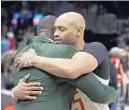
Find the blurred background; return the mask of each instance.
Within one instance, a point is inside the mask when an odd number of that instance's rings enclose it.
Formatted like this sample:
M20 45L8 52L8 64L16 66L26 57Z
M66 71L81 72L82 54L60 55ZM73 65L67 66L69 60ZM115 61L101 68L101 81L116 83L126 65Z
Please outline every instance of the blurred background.
M37 1L1 1L1 96L2 100L1 102L1 106L3 110L14 110L15 105L15 101L11 96L11 90L14 86L14 67L13 62L16 52L22 48L29 43L32 38L37 35L36 30L38 23L40 19L47 15L53 15L58 16L66 12L72 11L80 13L84 17L86 21L85 40L86 42L90 42L97 41L103 43L109 51L109 56L111 60L111 69L115 67L115 71L112 72L111 75L110 85L114 87L118 94L117 103L110 105L111 110L129 110L129 11L129 1L93 1Z

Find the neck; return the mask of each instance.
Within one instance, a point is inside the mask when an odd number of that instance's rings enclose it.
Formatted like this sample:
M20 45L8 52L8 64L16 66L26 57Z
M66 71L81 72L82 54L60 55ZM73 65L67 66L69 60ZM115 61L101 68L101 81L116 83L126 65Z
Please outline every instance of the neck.
M47 32L40 32L42 33L38 34L38 36L42 36L47 38L53 40L51 35Z
M82 40L76 43L75 46L75 47L78 51L83 49L85 45L85 42L82 38Z

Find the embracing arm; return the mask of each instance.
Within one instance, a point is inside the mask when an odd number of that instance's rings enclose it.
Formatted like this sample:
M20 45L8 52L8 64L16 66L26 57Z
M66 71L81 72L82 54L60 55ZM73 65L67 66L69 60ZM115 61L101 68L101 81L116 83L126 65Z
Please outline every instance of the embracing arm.
M66 81L74 86L78 88L83 92L93 101L97 103L101 103L108 104L115 102L116 102L116 93L115 89L109 86L107 86L101 83L96 77L93 73L88 73L88 74L81 76L75 79L65 79L65 81Z
M41 56L37 56L33 58L31 62L33 66L37 67L38 68L42 69L56 76L61 77L73 79L79 77L79 76L87 73L92 71L96 68L98 64L96 59L91 54L84 52L78 52L70 59L54 58L49 58Z

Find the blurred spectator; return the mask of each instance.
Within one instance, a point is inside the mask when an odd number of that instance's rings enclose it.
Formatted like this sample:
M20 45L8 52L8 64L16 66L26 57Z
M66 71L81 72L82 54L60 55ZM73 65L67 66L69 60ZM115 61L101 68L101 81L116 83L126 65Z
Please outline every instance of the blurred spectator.
M109 86L113 87L116 91L117 89L117 71L115 67L116 66L111 63L113 62L110 62L110 75ZM109 108L111 109L113 105L114 104L109 104Z
M21 40L18 45L18 50L17 48L18 51L22 49L22 48L28 44L35 35L34 30L32 27L29 27L24 33L23 35L21 31L20 34L21 32L21 36L18 36L22 39Z
M115 65L112 64L112 62L110 62L110 78L109 85L116 89L117 91L117 71Z
M8 17L8 12L6 8L1 8L1 21L4 22L5 22L5 21Z
M118 97L118 101L125 99L127 92L128 86L126 87L127 84L129 79L128 78L127 71L129 70L128 66L129 67L128 63L127 52L123 49L116 47L115 47L111 49L110 54L112 57L111 59L113 64L115 64L117 71L117 85Z
M102 34L107 33L107 30L105 26L105 22L104 15L107 11L103 6L104 5L99 5L97 13L96 26L96 31L97 33L101 33Z
M122 83L123 85L123 73L124 75L123 71L124 72L121 61L120 60L120 56L121 58L120 53L120 48L116 47L113 47L110 51L111 60L112 62L115 66L117 70L117 83L121 85Z
M112 34L116 33L116 25L114 25L114 24L117 19L115 14L111 13L105 13L104 16L104 24L107 31L106 33L109 34L107 33Z
M46 15L49 13L53 14L53 10L55 3L55 1L48 1L50 2L40 3L41 5L41 11Z
M3 55L7 52L8 52L10 48L10 44L8 40L5 36L2 36L1 39L1 55Z
M86 4L80 3L81 4L76 4L76 3L75 1L74 5L76 8L76 12L80 13L84 18L86 22L86 28L87 30L88 22L88 14L87 9L85 5Z
M36 29L37 27L37 26L41 18L42 19L44 17L44 13L42 11L41 13L40 7L37 7L35 10L33 20L33 25Z
M116 27L116 30L117 34L122 34L124 25L123 25L125 21L124 19L117 19L115 23Z
M117 47L113 47L110 51L110 55L112 63L115 65L117 72L117 98L118 98L117 102L117 106L118 106L122 109L124 105L121 105L120 107L120 101L123 101L126 93L126 89L125 85L126 87L125 80L125 75L122 63L121 62L121 57L125 55L125 51L123 51L123 49Z
M126 73L129 69L129 64L128 66L129 61L129 57L126 50L122 49L120 51L120 56L121 56L120 60L123 66L124 72Z
M10 48L8 49L13 50L15 49L15 41L14 37L15 37L13 32L9 31L11 32L7 32L7 37L10 44Z
M1 28L2 32L2 36L5 36L8 30L8 28L5 22L4 24L2 24Z
M2 76L1 74L2 80L3 88L10 89L14 86L14 63L13 65L15 55L16 53L17 52L13 50L9 50L11 51L6 52L1 58Z
M88 11L87 16L88 14L87 23L87 29L92 30L94 32L96 32L96 26L97 12L98 8L97 4L91 4L89 8L88 7Z
M19 51L27 45L28 41L28 40L25 36L22 41L19 42L17 50Z
M58 17L60 15L66 12L75 11L75 6L71 3L65 1L59 2L60 1L56 2L55 1L55 6L53 10L54 15Z
M118 45L120 48L124 48L129 46L129 31L127 32L122 34L117 38L118 44Z
M33 27L28 27L28 28L25 32L24 36L31 40L34 36L34 31Z

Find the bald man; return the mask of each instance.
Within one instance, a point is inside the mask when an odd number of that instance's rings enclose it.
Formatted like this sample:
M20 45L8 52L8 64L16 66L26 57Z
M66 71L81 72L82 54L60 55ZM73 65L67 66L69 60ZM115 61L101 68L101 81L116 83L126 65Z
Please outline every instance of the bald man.
M85 28L83 24L84 22L82 17L81 16L77 17L79 15L76 13L70 13L67 15L67 14L63 17L58 17L61 18L56 20L54 27L55 25L55 30L54 39L56 43L61 44L59 43L64 43L64 45L67 41L67 44L72 45L78 50L86 50L86 52L77 52L70 61L70 59L58 59L54 58L55 59L42 57L36 55L35 57L37 57L37 62L35 62L35 58L31 59L31 65L26 63L27 64L23 63L29 60L28 55L31 56L32 54L31 52L27 52L16 59L20 61L20 62L18 65L20 66L18 67L24 66L22 67L27 67L32 66L32 65L36 67L44 70L53 74L57 76L68 78L72 78L73 79L78 77L81 75L88 73L89 71L93 71L101 63L103 59L102 60L99 56L99 53L96 53L96 51L98 48L101 49L102 52L106 52L105 48L102 44L98 43L97 42L98 47L94 49L94 48L92 49L93 51L90 50L92 46L93 47L95 46L92 44L87 44L86 47L83 48L83 47L85 44L84 40L83 39L84 30ZM68 68L68 64L69 62L70 66L73 66L72 69L80 69L76 71L66 71L67 70L66 65ZM51 62L53 60L60 62L61 62L61 60L65 61L62 63L64 65L58 66L61 64L56 64ZM71 15L77 18L76 19L77 21L81 20L79 21L81 22L73 24L74 21L75 23L75 19L74 18L72 23L72 19L70 19ZM87 67L89 68L86 68L90 70L86 71L84 68L80 67L80 65L84 67L83 64ZM87 63L87 60L86 59L88 59L88 61L92 61L93 62L88 62L89 64L85 63L87 64L85 65L84 61L86 60ZM76 61L77 59L76 65L72 64L71 60L74 61L72 60ZM66 19L67 16L69 18L69 23L68 20L62 19L64 18ZM77 57L80 57L81 61L78 61ZM62 27L62 23L66 23L63 25ZM68 25L70 27L67 29ZM75 77L74 75L72 73L75 73ZM96 77L99 79L99 78L97 75ZM107 83L107 80L104 82ZM61 35L63 36L59 36L59 34ZM79 68L77 67L75 66L79 66ZM78 72L78 76L76 73ZM85 60L84 60L83 58L85 58ZM93 64L93 65L90 64L94 63ZM19 65L19 64L23 64L21 65ZM53 71L53 73L50 72ZM86 73L83 72L87 71L86 72ZM72 40L71 38L72 36ZM40 58L40 62L39 60ZM46 63L45 61L46 59ZM71 72L69 73L67 72ZM105 53L104 54L105 56ZM82 60L81 58L82 57ZM54 65L56 66L53 66ZM91 66L88 66L89 65ZM76 68L73 68L74 67ZM101 78L100 79L101 81Z

